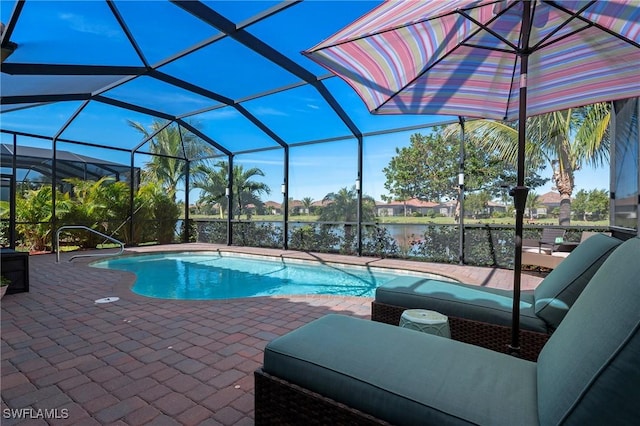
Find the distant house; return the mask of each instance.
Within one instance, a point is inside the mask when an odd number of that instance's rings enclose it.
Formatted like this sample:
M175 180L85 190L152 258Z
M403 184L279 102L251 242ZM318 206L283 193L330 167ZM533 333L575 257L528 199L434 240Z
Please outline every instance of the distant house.
M255 204L251 203L247 204L244 207L243 213L249 215L255 215L257 212L257 207Z
M444 216L449 217L454 217L455 215L456 208L457 204L457 200L451 200L440 204L438 208L439 213Z
M489 201L486 208L487 208L489 215L493 214L495 212L499 212L501 213L506 212L506 207L504 204L493 201Z
M561 203L561 195L557 192L551 191L546 193L539 196L538 201L539 206L535 208L531 215L535 218L544 217L548 216L554 208L559 208ZM525 215L529 216L530 214L529 209L525 209Z
M266 201L264 204L265 209L269 215L278 215L282 214L282 208L281 204L274 201Z
M332 201L324 200L320 200L312 202L311 207L311 211L315 214L319 214L321 213L323 208L330 204L331 204Z
M307 209L304 207L303 203L299 200L290 200L288 204L289 212L294 215L299 214L303 214L307 213Z
M405 201L396 201L388 203L376 202L376 211L378 216L398 216L411 215L415 213L422 215L428 215L432 213L438 213L438 209L441 204L439 203L427 201L423 201L416 198L413 198Z

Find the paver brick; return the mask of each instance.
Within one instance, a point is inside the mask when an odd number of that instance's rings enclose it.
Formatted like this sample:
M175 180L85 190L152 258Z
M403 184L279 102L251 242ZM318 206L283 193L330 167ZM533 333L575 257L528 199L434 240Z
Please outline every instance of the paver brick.
M206 367L206 365L199 361L193 359L187 358L177 363L173 366L184 373L191 374L196 373Z
M234 424L240 420L243 416L243 414L232 407L227 406L222 408L218 411L213 414L213 417L218 420L223 424L228 425Z
M130 398L130 397L141 394L147 390L156 386L157 382L149 377L145 377L139 380L136 380L125 386L116 389L111 392L113 395L120 399Z
M233 384L237 381L246 376L245 374L237 370L228 370L221 373L221 374L215 377L208 382L211 385L219 389L221 389Z
M184 374L179 374L167 380L163 383L172 389L177 392L185 393L202 383L198 380L190 375Z
M68 391L68 395L72 398L77 402L81 403L96 399L107 394L106 390L96 383L92 382L89 382L82 385L76 387Z
M119 370L111 366L105 365L106 366L99 367L88 372L87 375L89 377L94 381L99 383L103 383L115 378L119 377L123 374Z
M188 409L176 417L176 421L177 420L184 425L199 425L203 421L209 418L213 417L213 413L209 410L201 406L197 405Z
M67 391L83 384L90 382L90 379L85 375L78 374L65 380L60 381L57 386L64 391ZM74 369L64 370L67 371L71 371Z
M63 381L80 375L81 374L78 370L74 369L68 369L60 371L54 369L53 373L36 379L32 381L38 386L48 386L53 384L57 384Z
M190 408L195 405L193 401L181 394L173 392L166 395L159 399L154 402L154 405L166 414L171 416L175 416Z
M125 416L124 420L128 423L132 425L141 425L150 422L162 413L156 408L149 405L145 405L140 408Z
M108 394L106 394L82 403L83 408L85 408L89 413L94 414L119 402L119 400L113 396Z
M131 397L133 398L128 398L100 411L95 414L95 418L102 423L111 423L126 416L127 415L145 406L146 404L143 400L137 397Z

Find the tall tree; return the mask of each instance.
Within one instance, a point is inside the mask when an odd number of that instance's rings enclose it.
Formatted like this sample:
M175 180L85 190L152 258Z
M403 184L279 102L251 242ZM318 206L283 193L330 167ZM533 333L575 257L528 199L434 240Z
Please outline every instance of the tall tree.
M587 165L597 167L608 164L609 142L608 127L610 119L610 103L599 103L584 107L555 112L528 118L526 128L527 135L526 154L528 164L538 166L548 164L553 171L552 179L561 197L559 225L570 225L571 197L575 185L574 172ZM505 123L485 120L467 122L467 136L476 144L492 151L498 152L505 161L515 164L517 155L517 123Z
M479 191L472 193L468 194L465 199L465 210L471 213L474 220L479 214L483 214L485 211L491 198L491 194L487 191Z
M418 198L424 200L438 200L442 198L453 198L455 194L455 184L457 177L457 156L458 150L451 143L447 143L441 135L437 133L426 135L417 133L410 136L410 145L406 147L396 148L396 155L391 158L388 166L383 169L386 179L384 186L391 196L386 199L405 201L412 198Z
M595 189L588 191L581 189L576 195L572 203L572 211L576 217L580 217L582 221L593 220L598 220L602 217L606 217L609 210L609 195L605 189Z
M429 135L413 134L410 138L410 146L396 149L396 154L390 161L388 166L383 169L386 178L385 187L391 196L383 199L404 201L413 198L429 201L438 201L458 198L459 191L458 178L460 157L459 138L459 127L437 128ZM499 157L495 151L484 149L478 145L467 143L465 147L465 188L469 191L487 191L494 197L500 196L503 186L515 182L515 169ZM545 181L539 177L534 169L530 173L531 179L529 183L534 186L544 185ZM456 206L456 216L460 215Z

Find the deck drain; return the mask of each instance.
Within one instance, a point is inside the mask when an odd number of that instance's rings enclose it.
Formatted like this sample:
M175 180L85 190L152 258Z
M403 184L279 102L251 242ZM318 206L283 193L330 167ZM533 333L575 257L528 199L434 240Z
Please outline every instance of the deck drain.
M95 300L95 303L100 304L115 302L119 300L119 297L105 297L107 298L103 298Z

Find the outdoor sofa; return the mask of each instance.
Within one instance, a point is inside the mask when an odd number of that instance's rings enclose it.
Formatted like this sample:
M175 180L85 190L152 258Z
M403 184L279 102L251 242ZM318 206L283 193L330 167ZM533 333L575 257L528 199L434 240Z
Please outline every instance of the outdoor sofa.
M535 425L636 424L640 416L640 308L640 261L640 238L636 237L623 243L607 259L577 299L534 362L465 343L392 325L339 315L327 315L270 342L265 349L263 367L255 371L255 424L418 424Z
M436 311L448 316L452 339L458 340L502 352L507 352L511 337L513 291L480 286L411 277L397 278L377 288L372 307L372 320L397 325L405 309L424 309ZM599 233L590 237L583 242L532 291L521 292L520 311L520 351L523 358L534 361L551 334L559 325L570 308L586 285L613 250L622 243L619 239Z

